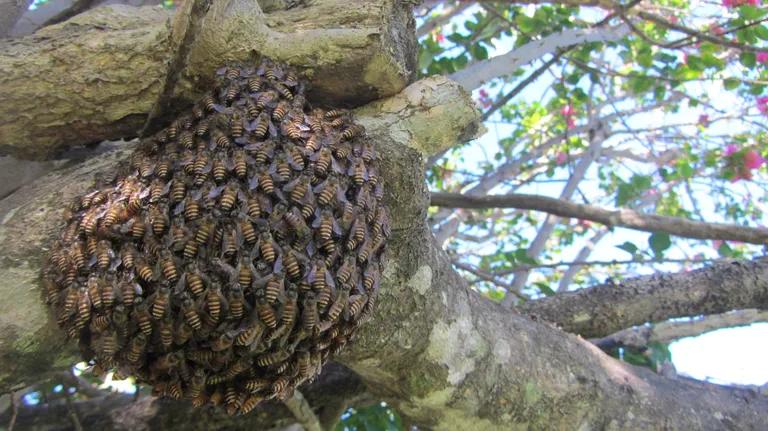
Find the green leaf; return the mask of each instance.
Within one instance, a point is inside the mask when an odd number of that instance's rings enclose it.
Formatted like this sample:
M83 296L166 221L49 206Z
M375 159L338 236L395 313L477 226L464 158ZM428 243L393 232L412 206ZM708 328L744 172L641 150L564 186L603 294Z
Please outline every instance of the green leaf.
M754 27L754 32L757 37L763 40L768 40L768 28L764 25L761 25Z
M428 68L431 64L433 60L433 54L429 52L429 51L425 49L421 49L419 53L418 61L418 65L419 69L424 69Z
M515 21L519 28L522 32L529 33L533 32L536 28L536 20L527 16L523 14L515 16Z
M634 244L628 241L620 245L616 246L616 247L629 253L629 254L634 256L637 251L638 251L638 247Z
M663 257L663 252L668 249L671 245L670 234L657 232L651 235L648 240L649 245L653 251L657 258Z
M756 58L755 53L751 52L742 52L740 55L740 62L745 66L751 68L755 67L756 63Z
M734 78L728 78L723 81L724 88L727 90L733 90L740 86L740 82L738 79Z

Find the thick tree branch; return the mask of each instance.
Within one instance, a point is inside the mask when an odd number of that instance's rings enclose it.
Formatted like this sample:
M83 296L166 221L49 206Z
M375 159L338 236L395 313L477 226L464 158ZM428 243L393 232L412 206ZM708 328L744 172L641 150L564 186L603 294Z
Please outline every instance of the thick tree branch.
M323 431L320 423L311 406L300 391L296 390L292 397L284 401L285 406L289 409L296 419L303 427L305 431Z
M678 236L699 239L709 239L732 240L755 244L768 244L768 228L753 228L721 223L708 223L672 217L641 213L627 209L611 210L584 204L578 204L559 199L535 195L519 194L472 196L456 193L434 192L431 195L431 205L444 207L484 209L489 208L512 208L541 211L562 217L575 218L593 221L611 227L621 227L649 232L663 232Z
M704 316L687 321L669 321L629 328L599 339L589 340L603 349L620 346L644 347L654 342L667 343L686 337L695 337L714 330L744 326L762 322L768 322L768 312L754 309L747 309L724 313Z
M443 132L418 125L406 128L402 118L386 118L394 113L409 112L421 122L440 128L440 120L465 122L451 127L465 131L478 117L463 114L453 118L450 110L457 109L455 92L451 98L443 97L457 86L427 81L420 90L417 82L401 95L378 103L378 115L371 108L358 110L357 115L376 139L382 165L381 176L386 185L384 201L390 211L393 233L389 244L378 304L370 324L362 326L356 341L337 359L357 373L376 396L384 397L411 422L436 429L475 429L479 430L577 428L657 429L661 426L676 429L765 428L768 400L742 391L693 382L676 382L613 360L591 344L548 325L500 308L468 289L464 280L451 268L451 262L435 242L425 221L429 198L423 172L426 151ZM28 365L35 362L39 369L68 364L73 359L51 345L61 334L42 330L52 326L46 317L37 281L42 248L57 229L58 207L90 185L92 173L127 157L129 146L123 145L117 150L78 166L48 176L5 199L0 210L0 237L5 245L0 265L0 296L15 300L0 303L0 387L34 377ZM176 423L167 416L155 416L167 402L141 398L143 406L121 409L117 422L139 421L167 429ZM210 414L206 411L177 407L184 426L237 428L239 421ZM92 416L78 404L78 411L85 428ZM424 100L443 100L425 109L418 108ZM106 400L98 404L99 411L111 411ZM268 415L283 407L278 405L264 409ZM308 391L304 391L311 405L317 406ZM420 101L413 107L408 100Z
M533 41L508 53L482 61L454 73L450 77L469 90L477 88L491 79L511 73L521 66L541 57L547 53L554 53L561 49L589 42L603 42L616 41L629 34L629 28L625 25L613 28L569 29L543 37L542 39Z
M0 108L0 139L3 151L28 158L47 158L63 148L104 140L135 136L163 91L174 55L187 34L187 16L196 2L184 2L172 26L170 13L158 7L136 8L118 5L97 8L23 38L0 41L0 97L4 102ZM413 18L407 5L395 0L369 0L354 2L342 0L314 0L309 7L285 10L263 15L254 0L216 1L201 22L178 83L171 82L166 90L175 108L181 109L196 99L215 68L227 61L252 60L254 55L264 55L293 64L310 76L312 91L309 97L325 105L354 106L398 92L412 80L415 68L413 59L416 48Z
M630 327L648 322L660 322L672 318L723 313L733 310L753 308L768 310L768 258L762 258L751 261L720 261L702 269L674 274L659 274L628 279L616 283L612 282L588 288L527 302L519 306L520 311L555 323L566 331L586 337L602 337Z

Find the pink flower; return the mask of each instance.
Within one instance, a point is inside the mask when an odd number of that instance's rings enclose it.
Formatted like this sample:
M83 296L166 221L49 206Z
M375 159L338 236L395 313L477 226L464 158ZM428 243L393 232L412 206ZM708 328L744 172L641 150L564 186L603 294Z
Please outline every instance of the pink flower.
M574 112L573 106L569 104L564 106L563 106L560 111L561 115L565 116L569 116L573 114Z
M744 168L750 170L755 169L759 169L762 165L766 163L766 159L762 157L763 156L754 150L748 150L744 155L743 164Z
M438 43L442 43L445 42L445 37L442 33L438 33L436 36L436 40Z
M728 157L732 155L737 152L739 148L736 144L730 144L726 146L724 153L724 157Z
M756 61L763 64L768 63L768 52L761 51L756 54Z
M718 23L714 23L710 25L710 32L711 30L714 34L719 36L724 34L726 32L725 31Z
M757 6L761 4L761 0L722 0L722 2L723 6L728 7L735 7L743 5L746 5Z
M564 165L567 161L567 155L566 153L561 151L562 152L558 152L556 156L555 161L557 165Z
M756 99L757 107L760 112L765 115L768 115L768 96L764 96Z
M715 249L719 249L722 246L724 242L723 240L713 240L712 242L713 246Z
M572 129L576 127L575 120L572 116L568 116L567 118L566 116L566 125L568 129Z
M707 127L709 124L709 118L708 114L700 114L700 115L698 119L698 124L704 127Z
M489 95L487 91L483 88L481 88L478 92L481 98L487 98Z

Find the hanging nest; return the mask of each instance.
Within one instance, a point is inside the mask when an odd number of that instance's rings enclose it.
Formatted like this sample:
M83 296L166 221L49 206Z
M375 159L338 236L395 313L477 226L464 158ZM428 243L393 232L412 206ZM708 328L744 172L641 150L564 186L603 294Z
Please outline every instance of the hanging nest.
M82 354L98 371L108 371L152 385L155 395L190 399L195 406L223 406L229 414L247 413L264 399L289 397L297 385L315 379L328 359L343 349L373 310L381 272L380 258L390 230L373 146L347 112L313 108L306 102L304 84L291 69L266 61L255 68L238 65L219 69L214 90L166 129L140 143L132 158L110 174L99 177L91 191L76 199L66 211L66 224L52 248L43 276L45 300L68 335L79 340Z

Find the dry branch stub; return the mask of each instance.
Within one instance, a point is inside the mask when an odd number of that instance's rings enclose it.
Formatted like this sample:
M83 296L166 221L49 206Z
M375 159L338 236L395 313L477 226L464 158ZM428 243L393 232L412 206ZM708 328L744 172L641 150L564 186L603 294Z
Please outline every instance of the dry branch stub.
M219 69L213 90L169 127L142 142L129 161L97 179L93 189L75 200L65 216L66 223L53 247L43 273L45 299L68 336L78 339L82 355L100 371L112 370L153 386L155 395L190 399L195 406L220 405L230 414L247 413L264 399L289 397L297 385L314 379L326 361L353 339L356 331L373 310L381 272L381 255L391 229L381 201L384 186L378 176L376 154L363 129L345 111L313 109L306 103L304 83L291 69L266 60L256 67L233 65Z

